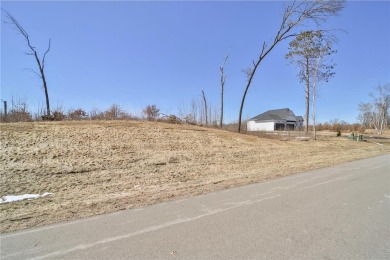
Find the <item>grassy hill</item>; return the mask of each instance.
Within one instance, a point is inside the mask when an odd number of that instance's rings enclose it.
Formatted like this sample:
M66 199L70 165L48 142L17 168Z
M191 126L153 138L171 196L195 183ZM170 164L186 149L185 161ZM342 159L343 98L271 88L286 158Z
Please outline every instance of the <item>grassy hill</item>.
M154 122L130 121L66 121L58 122L13 123L0 125L1 160L1 174L0 197L8 195L53 193L52 195L33 200L27 200L0 204L1 233L19 229L141 206L265 180L288 175L303 171L337 164L390 152L390 146L376 144L367 142L354 142L345 138L323 137L316 141L301 141L282 139L269 139L188 125L177 125Z

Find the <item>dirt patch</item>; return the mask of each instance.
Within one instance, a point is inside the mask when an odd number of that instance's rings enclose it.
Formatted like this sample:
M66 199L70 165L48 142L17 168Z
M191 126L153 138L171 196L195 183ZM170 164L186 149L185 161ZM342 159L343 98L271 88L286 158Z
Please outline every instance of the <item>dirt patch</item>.
M1 124L0 140L1 146L0 162L2 166L0 170L1 177L0 196L8 195L53 193L52 195L33 200L27 200L0 204L1 232L5 232L67 220L141 206L265 180L288 175L307 170L324 167L390 152L390 146L366 142L351 141L346 138L322 137L318 141L274 140L193 126L175 125L153 122L125 121L89 121L85 122L57 122Z

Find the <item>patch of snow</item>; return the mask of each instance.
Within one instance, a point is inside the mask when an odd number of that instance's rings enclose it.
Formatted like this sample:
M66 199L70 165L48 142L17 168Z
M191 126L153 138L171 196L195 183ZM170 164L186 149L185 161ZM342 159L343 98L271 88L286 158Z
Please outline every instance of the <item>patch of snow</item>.
M50 195L53 193L51 193L46 192L41 195L37 194L32 194L14 195L10 195L4 196L0 198L0 204L3 203L13 202L22 200L27 199L31 200L32 199L36 199L41 197L45 197Z

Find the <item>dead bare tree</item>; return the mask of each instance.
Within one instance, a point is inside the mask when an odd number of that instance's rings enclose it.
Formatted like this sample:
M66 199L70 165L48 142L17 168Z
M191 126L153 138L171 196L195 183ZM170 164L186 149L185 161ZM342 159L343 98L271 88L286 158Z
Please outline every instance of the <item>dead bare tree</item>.
M191 112L189 117L187 121L192 122L194 124L196 124L202 120L198 118L201 117L201 113L198 114L198 112L200 109L197 101L194 97L191 102Z
M238 125L238 132L241 132L241 126L242 114L245 100L248 90L251 85L254 76L260 64L265 58L274 48L277 45L281 42L290 37L296 36L298 34L293 32L293 29L299 25L301 25L305 22L313 22L318 25L327 20L329 16L336 15L341 11L344 5L345 0L307 0L305 1L293 1L290 5L285 6L282 21L278 31L271 44L263 42L260 54L257 60L258 61L252 60L253 66L244 70L247 76L247 83L241 101Z
M205 94L203 90L202 91L202 95L204 108L205 122L206 127L208 124L208 114L207 103Z
M39 58L38 52L37 52L36 48L32 46L28 33L25 30L19 23L14 16L12 16L9 12L2 8L3 9L1 9L4 14L6 19L5 23L11 24L19 33L21 33L25 40L31 52L25 54L30 55L34 55L35 59L38 66L39 72L38 74L35 70L31 69L31 71L35 74L40 78L41 78L45 95L46 103L46 114L45 118L50 119L51 117L49 97L46 79L45 74L45 61L47 53L50 51L51 42L50 38L49 40L48 47L44 54L42 58Z
M224 106L223 108L224 102L224 88L226 77L224 73L224 67L229 56L230 55L226 55L223 63L220 67L220 75L221 93L221 100L220 117L220 128L224 127L223 126L223 112Z

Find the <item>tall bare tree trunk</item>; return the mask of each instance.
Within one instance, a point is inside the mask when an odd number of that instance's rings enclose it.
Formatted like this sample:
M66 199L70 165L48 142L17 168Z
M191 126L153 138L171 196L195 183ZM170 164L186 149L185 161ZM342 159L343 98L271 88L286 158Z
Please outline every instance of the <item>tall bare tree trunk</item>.
M305 133L306 137L308 135L309 127L309 121L310 97L310 81L309 68L309 64L308 57L306 57L306 94L306 115L305 113L306 120Z
M220 120L220 125L219 123L221 130L223 126L223 114L224 106L223 108L224 102L223 104L224 94L224 88L226 77L224 74L224 67L229 56L230 55L226 55L225 58L224 62L222 66L220 66L220 74L221 92L221 103Z
M312 114L313 124L313 128L314 140L316 140L316 123L315 106L315 100L316 90L316 86L314 83L312 91Z
M40 61L37 53L34 49L34 55L39 68L40 74L41 79L42 79L44 91L45 92L46 108L46 116L50 117L51 115L49 98L47 84L45 75L44 70L44 60L43 58L43 63L42 65ZM50 40L49 42L49 47L44 57L45 57L50 48Z
M319 68L321 63L322 63L323 55L324 54L320 53L316 61L316 65L314 71L314 73L312 81L313 82L312 87L312 111L313 129L313 136L314 140L318 140L316 138L316 117L315 108L316 94L317 84L319 80L318 75Z
M8 114L7 107L7 101L3 100L2 99L4 106L4 121L7 122L7 112Z
M202 94L204 106L205 113L204 111L205 117L205 124L207 127L208 123L208 112L206 98L204 91L202 89Z
M225 86L221 85L221 102L220 117L220 121L219 125L222 130L223 124L223 101L224 91L224 87Z

